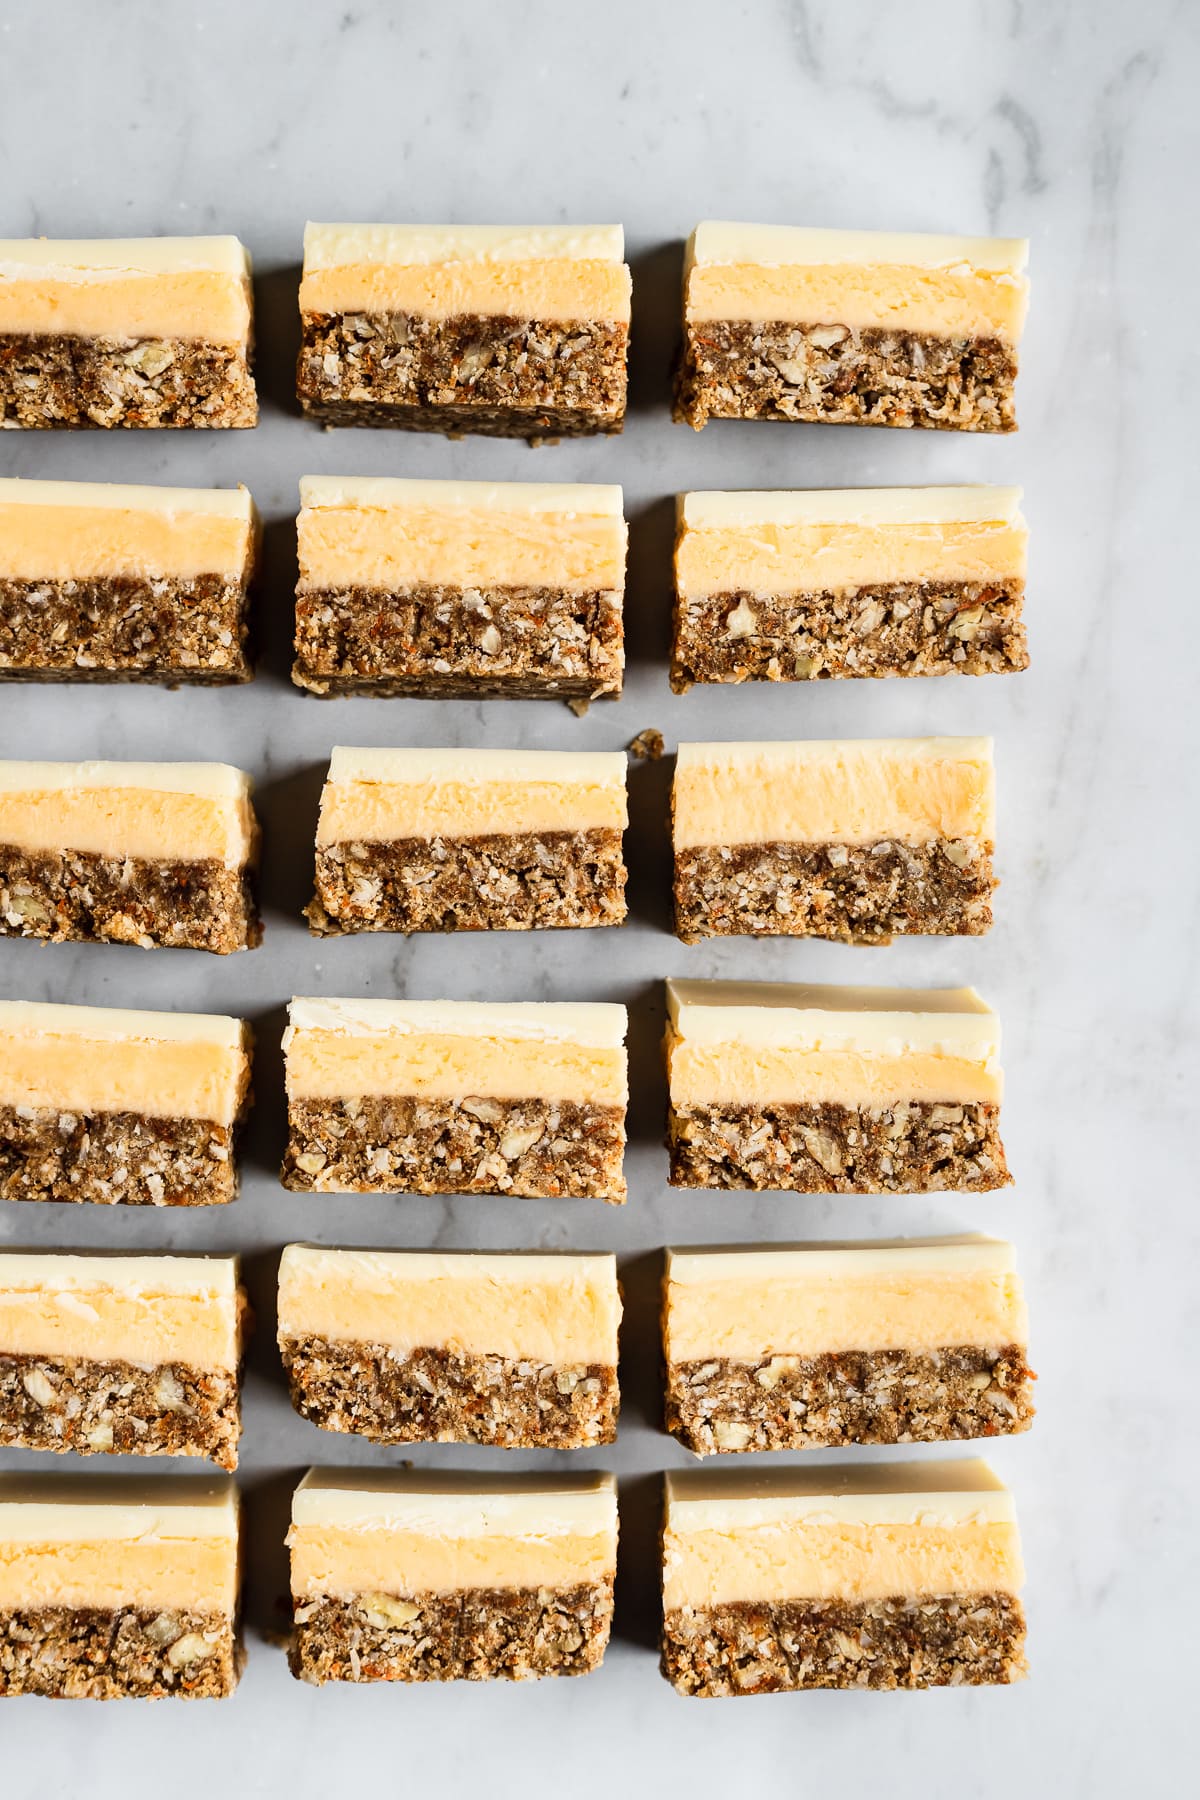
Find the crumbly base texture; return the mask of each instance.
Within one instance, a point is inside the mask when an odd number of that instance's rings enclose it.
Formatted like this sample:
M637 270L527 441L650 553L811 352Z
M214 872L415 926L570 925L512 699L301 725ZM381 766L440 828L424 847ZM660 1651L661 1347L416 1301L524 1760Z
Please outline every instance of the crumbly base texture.
M866 1602L798 1599L773 1603L733 1603L703 1609L679 1608L666 1614L662 1642L662 1671L675 1688L685 1695L713 1697L807 1689L919 1689L944 1686L1009 1684L1026 1674L1024 1613L1019 1599L1003 1592L939 1596L902 1596Z
M928 1353L900 1350L856 1351L807 1357L770 1354L753 1363L718 1357L667 1365L665 1416L667 1429L698 1455L747 1451L961 1440L1017 1433L1029 1429L1033 1416L1030 1370L1022 1346L955 1346Z
M295 1602L295 1625L289 1657L292 1674L308 1683L385 1681L512 1680L586 1674L601 1664L610 1633L613 1607L612 1582L608 1581L559 1588L469 1589L447 1593L369 1593L347 1598L324 1596Z
M773 843L676 849L674 886L676 933L684 943L721 935L768 935L814 937L846 942L886 944L896 935L980 935L992 927L992 847L967 840L939 840L915 846L889 840L865 845Z
M119 1112L79 1113L23 1107L0 1107L0 1198L38 1202L59 1201L108 1205L193 1206L226 1204L236 1199L238 1185L234 1149L238 1129L208 1121Z
M239 1377L236 1371L205 1371L177 1363L147 1366L131 1362L5 1354L0 1354L0 1447L50 1451L206 1457L228 1471L236 1468L241 1427Z
M289 1138L281 1175L282 1185L293 1190L326 1192L467 1193L558 1198L601 1198L621 1202L627 1192L622 1168L625 1137L623 1108L531 1098L508 1100L468 1096L458 1100L408 1096L369 1096L334 1100L290 1100Z
M246 346L182 340L0 334L0 428L70 428L253 427L257 422L257 399Z
M615 1441L619 1398L616 1368L599 1364L555 1365L430 1347L408 1352L377 1344L340 1342L308 1336L281 1340L281 1354L287 1370L293 1407L304 1417L325 1430L361 1435L379 1443L447 1442L484 1444L512 1448L578 1448Z
M122 577L55 581L0 580L0 680L85 681L135 681L221 685L249 680L247 582L215 575L190 578Z
M1015 348L995 338L949 338L876 329L853 330L841 324L796 325L776 322L715 321L686 324L683 350L677 374L674 417L698 430L711 418L766 419L1002 433L1017 429L1013 390L1018 368Z
M537 440L622 431L625 410L628 327L605 321L556 322L470 315L434 320L407 314L308 314L302 314L302 345L298 361L297 392L305 412L333 424L377 426L460 435L467 433Z
M907 582L767 596L740 589L697 599L677 597L670 680L675 692L685 692L694 683L989 674L1022 671L1029 663L1022 613L1024 581L1015 579L999 583Z
M0 935L58 941L108 941L143 947L185 947L225 954L256 946L262 939L250 870L232 869L213 859L179 862L109 857L67 850L56 853L28 853L0 842Z
M314 935L369 931L460 931L590 927L621 924L626 915L621 834L608 828L590 831L502 834L459 839L402 839L384 843L347 842L317 848L315 897L305 912Z
M207 1611L47 1607L38 1609L0 1611L0 1696L34 1695L62 1699L177 1698L219 1698L232 1694L239 1677L242 1653L235 1621L226 1614Z
M942 1103L911 1101L884 1107L858 1107L830 1103L715 1104L671 1107L668 1123L671 1186L717 1189L782 1190L809 1193L912 1193L988 1191L1011 1183L999 1127L999 1106L990 1102Z

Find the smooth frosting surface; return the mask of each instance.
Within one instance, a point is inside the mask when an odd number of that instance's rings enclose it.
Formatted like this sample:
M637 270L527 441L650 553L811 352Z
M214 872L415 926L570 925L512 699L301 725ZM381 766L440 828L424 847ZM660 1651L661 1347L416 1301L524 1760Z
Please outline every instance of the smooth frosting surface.
M246 572L255 542L256 514L247 489L193 489L0 479L0 577L16 580L60 580L122 576L172 576L185 579L207 574L240 577Z
M171 763L165 764L101 762L64 763L0 761L0 842L28 852L68 850L91 854L186 861L214 859L238 868L249 859L255 836L249 777L231 766L217 763Z
M234 237L86 240L0 240L0 332L24 335L57 334L127 338L172 338L243 344L249 336L252 306L249 259L243 245Z
M199 1368L230 1369L237 1367L242 1316L236 1257L121 1256L0 1252L0 1347L10 1355L71 1356L149 1364L176 1362Z

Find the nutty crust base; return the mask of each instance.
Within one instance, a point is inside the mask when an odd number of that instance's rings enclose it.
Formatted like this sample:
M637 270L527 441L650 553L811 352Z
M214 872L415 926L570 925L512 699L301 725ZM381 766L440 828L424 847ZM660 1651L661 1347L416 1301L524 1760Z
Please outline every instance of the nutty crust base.
M674 418L699 430L709 418L765 419L1002 433L1016 429L1013 388L1018 366L1014 347L995 338L950 338L877 329L852 330L841 324L798 325L780 322L708 321L687 324L676 381Z
M235 1622L223 1613L172 1610L48 1607L35 1609L0 1611L0 1696L34 1695L62 1699L177 1698L221 1698L234 1692L243 1658Z
M240 1121L232 1128L209 1121L163 1118L124 1112L71 1113L55 1109L2 1106L0 1110L0 1198L17 1201L89 1203L111 1205L194 1206L227 1204L237 1198L238 1180L234 1152Z
M0 428L245 428L257 424L257 399L246 347L184 340L0 334Z
M942 1686L1008 1684L1026 1674L1024 1613L1019 1599L1004 1592L942 1596L901 1596L862 1603L804 1599L775 1603L732 1603L704 1609L680 1608L666 1614L662 1640L662 1672L681 1694L712 1697L810 1689L921 1689Z
M289 1139L281 1174L282 1185L296 1191L395 1193L470 1193L558 1198L601 1198L620 1203L627 1195L622 1163L625 1142L624 1109L580 1103L465 1097L459 1100L405 1096L366 1096L342 1100L290 1100L288 1109Z
M773 843L676 849L674 886L676 933L685 944L721 935L767 935L813 937L862 944L888 944L895 935L981 935L992 926L992 847L965 840L941 840L914 847L891 840L867 845Z
M613 1607L612 1582L607 1581L560 1588L468 1589L450 1593L363 1594L350 1600L325 1596L295 1603L295 1625L288 1663L294 1676L309 1683L389 1681L510 1680L586 1674L600 1665L609 1639Z
M1022 1346L955 1346L927 1354L902 1350L856 1351L811 1357L772 1355L751 1363L719 1357L667 1364L665 1408L666 1429L697 1455L747 1451L962 1440L1021 1433L1033 1422L1032 1379Z
M256 946L261 940L261 925L255 903L251 870L235 870L213 859L179 862L109 857L68 850L55 853L29 853L0 842L0 935L59 941L109 941L143 947L185 947L226 954Z
M0 680L93 682L132 681L198 685L225 685L249 680L252 672L248 658L248 583L216 575L189 578L117 577L55 581L0 580Z
M343 843L317 847L315 897L305 912L312 933L318 936L360 931L459 931L594 927L620 924L626 916L621 834L609 828L590 831L502 834L459 839L403 839L380 843Z
M239 1379L237 1372L200 1370L178 1363L147 1367L129 1361L5 1354L0 1354L0 1447L62 1452L206 1457L225 1470L236 1469L241 1425Z
M279 1340L295 1411L324 1430L361 1435L377 1443L449 1442L486 1444L500 1447L569 1449L609 1443L615 1440L619 1399L616 1368L598 1364L559 1366L432 1348L403 1352L378 1344L340 1342L310 1336Z

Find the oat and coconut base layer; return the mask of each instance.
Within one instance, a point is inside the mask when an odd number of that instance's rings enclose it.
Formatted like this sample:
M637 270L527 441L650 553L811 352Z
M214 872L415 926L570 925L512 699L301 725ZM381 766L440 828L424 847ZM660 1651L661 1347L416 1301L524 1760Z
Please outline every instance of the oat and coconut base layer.
M307 477L301 480L294 681L319 695L354 693L427 697L593 699L621 692L624 662L622 613L627 535L620 487L602 486Z
M631 288L621 226L453 226L309 224L305 232L300 302L302 339L296 388L304 411L329 423L540 440L621 431L625 413Z
M247 680L248 599L257 561L260 532L256 510L247 489L192 489L28 480L0 480L0 680L77 681L138 681L216 685Z
M670 683L678 693L697 683L996 673L1022 670L1029 665L1022 614L1028 537L1017 488L965 487L778 492L691 492L678 497L675 554L675 611Z
M968 1439L1024 1431L1033 1417L1025 1306L1011 1244L981 1237L872 1243L669 1250L663 1292L667 1428L696 1454Z
M621 924L626 912L622 836L628 820L625 755L620 752L565 752L498 749L334 749L322 795L316 843L316 894L306 913L314 935L369 931L464 931L586 927Z
M1013 431L1017 349L1028 303L1027 242L1020 240L863 232L704 222L691 235L685 265L683 345L676 383L675 418L700 430L710 417L785 420L987 432Z
M288 1189L328 1192L463 1193L625 1200L623 1162L627 1097L626 1008L609 1004L436 1002L294 998L284 1039L289 1133L281 1180Z
M685 943L720 935L787 935L884 944L899 934L978 935L993 923L994 773L990 738L916 738L755 743L686 743L679 745L672 799L676 932Z
M253 884L259 838L248 775L221 763L52 762L0 762L0 936L118 942L143 947L185 947L225 954L257 945L261 936Z
M236 1137L250 1103L250 1033L244 1021L224 1016L150 1012L0 1000L0 1199L164 1206L220 1205L237 1198Z
M674 980L667 982L670 1181L674 1186L807 1192L880 1193L975 1192L1008 1185L1010 1178L998 1126L1003 1087L999 1019L973 989L918 989Z
M235 1257L36 1253L0 1252L0 1446L50 1451L207 1457L226 1469L236 1468L240 1430L240 1367L249 1317Z
M617 1541L616 1485L610 1474L562 1476L311 1470L294 1494L289 1541L294 1624L290 1661L294 1675L311 1683L523 1679L588 1673L602 1662L611 1626Z
M249 256L235 237L0 241L0 428L249 427L257 423L257 402L251 370L252 298Z
M235 1486L227 1481L41 1476L0 1474L0 1696L35 1695L52 1698L215 1698L229 1695L236 1686L242 1658L239 1630L239 1508Z
M566 1449L614 1441L618 1408L617 1337L621 1308L615 1259L611 1254L487 1254L330 1249L292 1244L281 1255L278 1301L279 1341L296 1411L326 1430L359 1434L380 1443L470 1442L497 1446Z
M681 1694L710 1697L820 1688L904 1689L1010 1683L1026 1673L1021 1554L1012 1497L983 1461L939 1461L668 1474L663 1539L663 1672Z

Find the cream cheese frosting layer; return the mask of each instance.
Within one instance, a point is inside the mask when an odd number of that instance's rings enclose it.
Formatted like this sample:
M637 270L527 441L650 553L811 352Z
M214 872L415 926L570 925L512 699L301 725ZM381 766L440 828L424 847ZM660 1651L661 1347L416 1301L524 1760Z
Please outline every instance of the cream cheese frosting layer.
M106 856L183 861L217 860L237 869L249 861L256 836L249 777L239 770L221 763L51 762L0 762L0 842L26 852L72 851Z
M120 339L164 338L239 344L248 340L251 318L250 260L237 238L227 237L88 240L0 240L0 334L114 337Z
M206 574L242 579L252 559L257 521L252 498L246 489L193 489L9 479L0 481L0 577L12 580L59 580L122 577L189 579Z
M237 1260L231 1257L121 1256L0 1252L0 1350L15 1355L123 1360L145 1365L176 1362L203 1369L235 1370L239 1356L242 1309Z
M617 1332L621 1309L613 1255L488 1254L338 1250L295 1244L285 1247L280 1263L278 1316L280 1339L312 1337L383 1344L401 1351L440 1348L560 1365L581 1363L616 1364Z
M994 776L990 738L921 738L754 743L687 743L679 745L673 794L675 848L774 842L867 844L891 839L918 845L945 839L992 843L994 836Z

